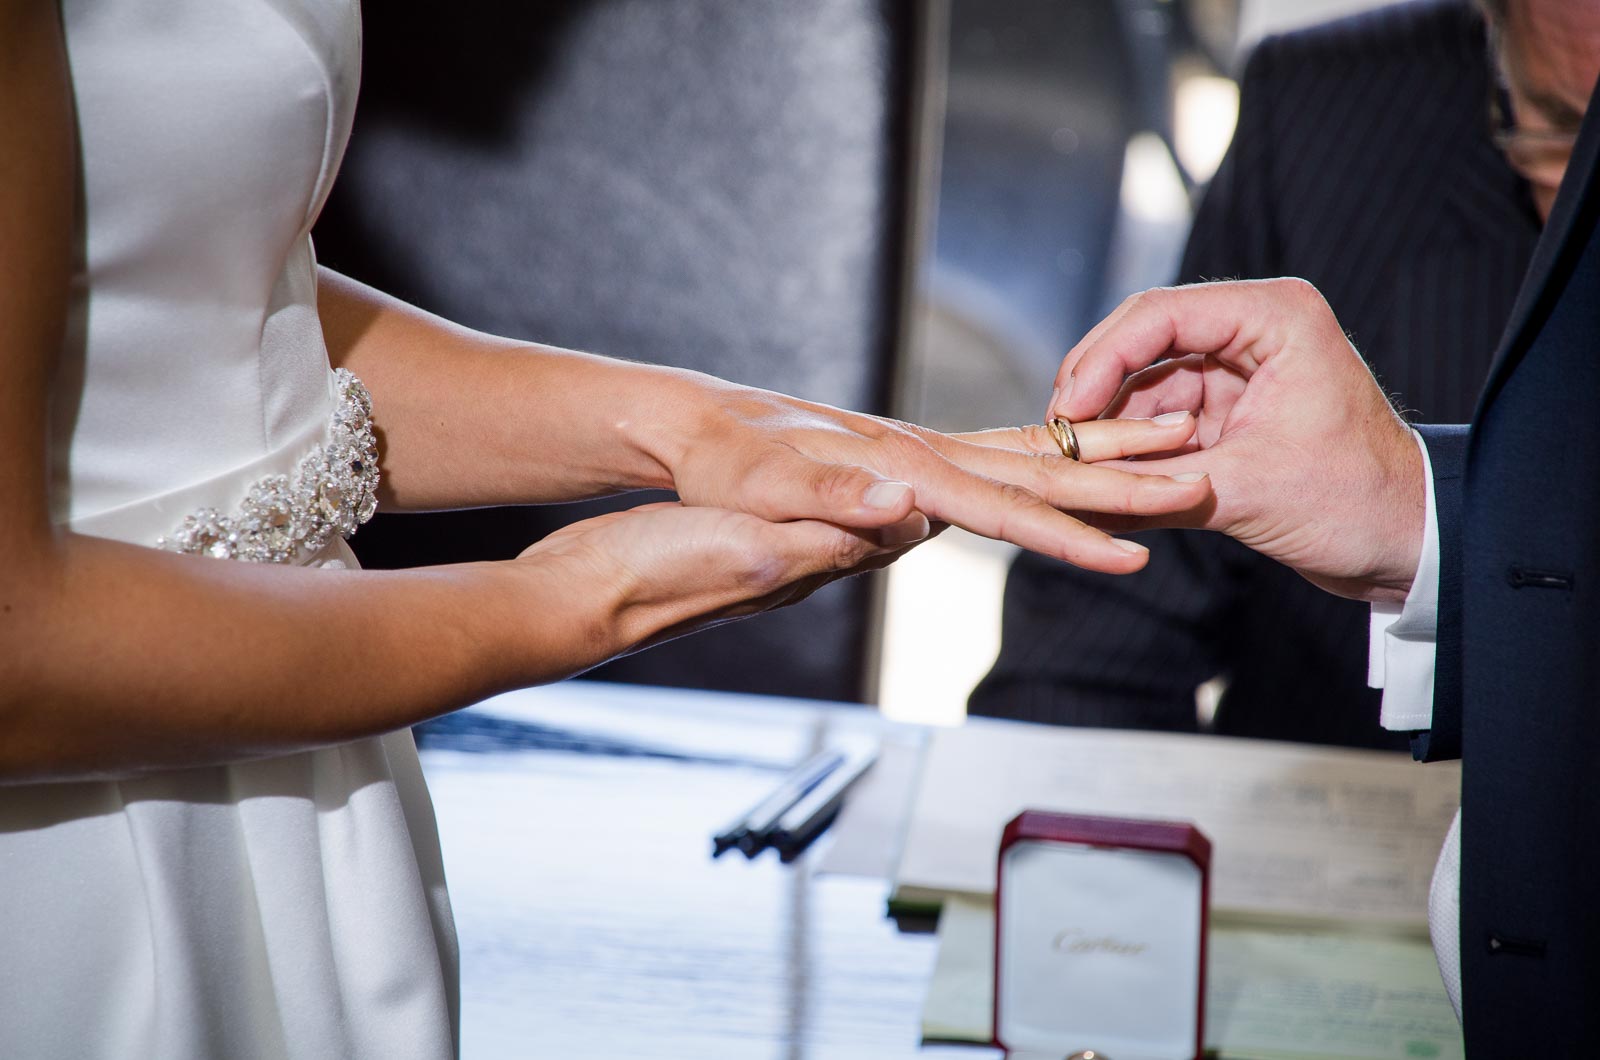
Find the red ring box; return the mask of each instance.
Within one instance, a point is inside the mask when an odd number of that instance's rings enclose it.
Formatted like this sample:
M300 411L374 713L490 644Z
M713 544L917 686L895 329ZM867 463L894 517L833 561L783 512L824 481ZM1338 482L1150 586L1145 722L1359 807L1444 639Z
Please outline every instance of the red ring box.
M997 869L994 1040L1018 1060L1032 1053L1057 1058L1089 1049L1116 1060L1184 1060L1201 1056L1211 843L1193 824L1029 811L1009 821L1002 834Z

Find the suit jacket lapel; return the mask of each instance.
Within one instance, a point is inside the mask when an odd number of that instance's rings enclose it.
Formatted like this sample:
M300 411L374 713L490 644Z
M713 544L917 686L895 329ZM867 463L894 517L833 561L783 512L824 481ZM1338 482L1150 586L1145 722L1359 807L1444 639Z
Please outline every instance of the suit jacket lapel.
M1600 106L1595 106L1596 96L1591 92L1591 100L1552 212L1534 253L1478 403L1475 420L1480 420L1514 367L1525 354L1562 289L1565 275L1585 244L1583 239L1593 227L1595 214L1600 211Z

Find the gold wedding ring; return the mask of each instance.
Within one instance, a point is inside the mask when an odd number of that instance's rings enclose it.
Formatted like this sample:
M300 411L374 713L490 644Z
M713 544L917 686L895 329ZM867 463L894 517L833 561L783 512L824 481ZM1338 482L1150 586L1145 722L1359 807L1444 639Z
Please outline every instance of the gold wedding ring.
M1081 461L1081 451L1077 437L1071 423L1063 419L1053 418L1047 423L1047 429L1065 457L1074 461Z

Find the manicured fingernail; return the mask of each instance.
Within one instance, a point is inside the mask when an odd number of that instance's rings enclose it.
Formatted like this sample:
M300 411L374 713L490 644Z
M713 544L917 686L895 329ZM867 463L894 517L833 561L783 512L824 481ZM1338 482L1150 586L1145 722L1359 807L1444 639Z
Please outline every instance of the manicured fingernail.
M1052 403L1051 410L1053 414L1059 415L1065 408L1071 396L1075 383L1075 375L1069 373L1065 386L1060 391L1059 397Z
M1191 415L1186 411L1177 411L1168 413L1154 417L1152 422L1163 427L1172 426L1182 423Z
M1173 481L1183 483L1191 483L1203 480L1207 477L1207 473L1201 472L1187 472L1172 476Z
M1145 547L1135 542L1123 539L1113 539L1113 543L1122 550L1132 554L1141 554L1148 551Z
M901 548L926 539L929 535L931 528L928 520L919 513L914 513L913 518L884 529L881 533L881 545L886 548Z
M1046 419L1053 418L1061 393L1061 387L1055 387L1052 392L1052 395L1048 404L1047 403Z
M885 510L896 508L912 493L912 487L907 483L896 481L882 481L874 484L866 490L863 496L863 503L870 508Z

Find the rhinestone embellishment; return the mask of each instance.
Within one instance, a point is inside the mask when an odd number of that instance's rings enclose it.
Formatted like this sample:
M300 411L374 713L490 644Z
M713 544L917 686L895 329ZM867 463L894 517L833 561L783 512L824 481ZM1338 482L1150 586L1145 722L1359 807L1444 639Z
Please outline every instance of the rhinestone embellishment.
M339 398L329 427L330 440L302 458L292 475L271 475L254 482L236 514L225 515L206 507L189 514L172 534L159 537L156 546L169 551L253 562L288 563L303 553L314 553L326 545L336 533L348 538L376 512L379 475L377 447L371 421L371 400L368 391L353 374L342 368L335 371Z

